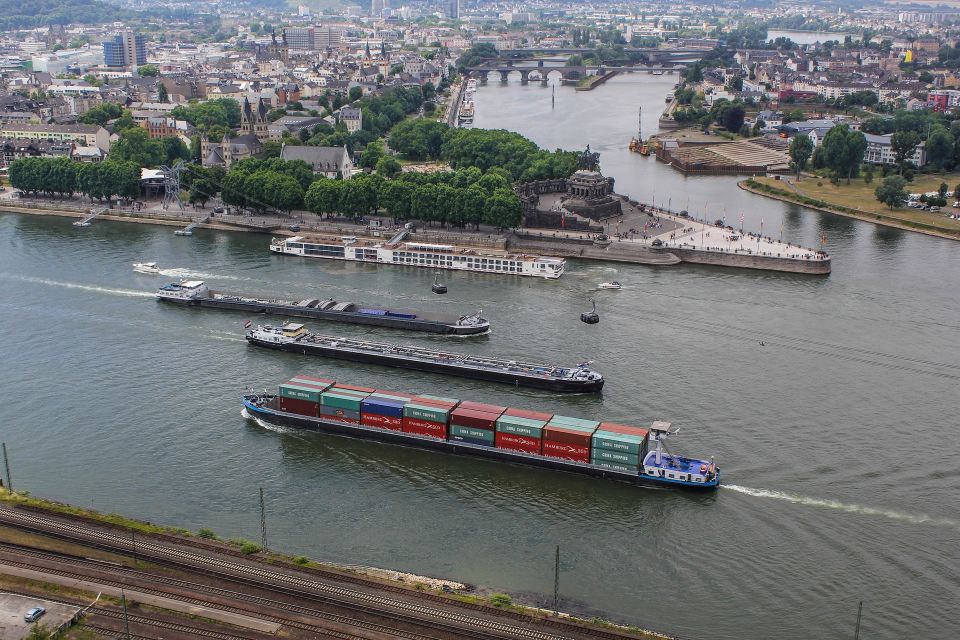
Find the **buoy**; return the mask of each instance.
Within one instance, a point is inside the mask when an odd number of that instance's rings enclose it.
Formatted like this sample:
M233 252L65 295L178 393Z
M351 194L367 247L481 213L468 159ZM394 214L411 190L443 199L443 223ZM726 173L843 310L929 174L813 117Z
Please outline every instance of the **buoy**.
M439 282L439 272L435 276L435 280L431 288L431 289L434 294L447 294L447 286Z
M599 316L596 311L596 306L595 301L591 300L592 306L592 312L587 312L581 313L580 317L581 321L587 324L597 324L600 320Z

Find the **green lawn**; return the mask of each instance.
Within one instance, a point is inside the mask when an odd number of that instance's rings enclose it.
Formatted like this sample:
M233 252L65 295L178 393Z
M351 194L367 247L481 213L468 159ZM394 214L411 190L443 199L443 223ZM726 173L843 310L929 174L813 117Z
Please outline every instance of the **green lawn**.
M900 223L908 227L922 226L960 237L960 221L951 219L946 214L958 211L949 206L938 212L928 212L905 207L892 210L877 200L874 191L883 179L877 176L871 184L865 184L862 178L854 179L849 186L842 182L838 185L831 184L829 180L804 176L798 184L793 176L785 176L782 181L767 177L754 178L755 182L789 194L797 194L833 205L854 210L850 213L881 222ZM946 182L951 193L947 201L952 204L952 190L960 181L960 173L949 173L943 176L937 175L917 176L914 181L908 184L907 190L912 193L923 193L937 190L942 182Z

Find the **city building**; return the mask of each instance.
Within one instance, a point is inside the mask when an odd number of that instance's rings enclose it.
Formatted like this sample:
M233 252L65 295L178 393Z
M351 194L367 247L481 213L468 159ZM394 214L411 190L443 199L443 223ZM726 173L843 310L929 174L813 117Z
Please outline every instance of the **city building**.
M447 16L452 19L459 19L460 15L460 0L449 0Z
M245 96L241 109L241 120L239 131L239 136L253 136L261 141L269 139L269 133L268 129L269 123L267 116L269 110L266 102L261 98L258 99L256 108L254 108L250 101Z
M362 128L362 111L360 108L345 106L340 109L339 116L339 121L345 124L349 133L352 133Z
M883 135L865 134L867 145L863 159L865 163L888 165L892 165L896 164L895 154L892 147L892 134ZM923 167L926 163L925 145L922 141L915 149L912 155L906 160L917 167Z
M337 147L304 146L298 145L283 145L280 158L285 161L302 160L311 166L316 174L331 178L340 177L346 179L350 178L353 172L353 164L346 146Z
M385 0L371 0L370 16L375 17L380 17L383 13L386 7L386 3Z
M0 138L7 138L31 140L47 140L59 142L73 142L86 146L96 146L107 151L110 147L110 139L107 130L97 125L72 124L68 125L20 123L8 123L0 127Z
M132 70L146 63L145 40L143 34L136 34L131 31L122 31L117 33L110 39L102 42L103 50L104 64L108 67Z
M320 26L315 28L314 35L314 47L316 50L333 49L340 48L343 43L343 37L344 33L342 29L329 26Z
M308 51L316 49L316 31L314 26L307 27L284 27L283 34L289 50Z

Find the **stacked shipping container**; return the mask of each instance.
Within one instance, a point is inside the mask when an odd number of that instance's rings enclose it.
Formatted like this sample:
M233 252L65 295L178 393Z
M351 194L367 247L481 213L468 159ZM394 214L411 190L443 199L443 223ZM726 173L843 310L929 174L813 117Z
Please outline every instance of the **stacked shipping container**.
M648 430L640 427L605 422L599 425L592 438L592 452L591 463L603 467L618 471L637 472L642 464L642 457Z
M612 470L636 473L641 466L648 430L634 426L596 421L424 394L416 396L404 393L336 383L333 379L298 376L279 386L279 407L281 411L375 428L397 431L475 445L492 447L604 467Z

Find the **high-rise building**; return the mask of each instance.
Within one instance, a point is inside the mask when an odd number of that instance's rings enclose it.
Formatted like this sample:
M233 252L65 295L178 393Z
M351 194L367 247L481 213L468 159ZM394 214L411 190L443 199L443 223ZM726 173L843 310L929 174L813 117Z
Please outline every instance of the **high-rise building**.
M315 34L315 28L311 26L309 27L285 27L283 32L287 45L290 50L312 50L316 49Z
M343 40L343 31L338 28L327 26L320 26L315 28L315 49L319 50L339 48L342 44Z
M130 31L122 31L117 33L109 40L103 41L104 62L107 67L120 67L132 70L146 63L145 42L144 36Z
M459 19L460 15L460 4L459 0L449 0L448 17L452 19Z
M373 17L380 17L383 13L386 6L386 0L371 0L371 4L370 15Z

